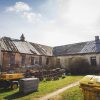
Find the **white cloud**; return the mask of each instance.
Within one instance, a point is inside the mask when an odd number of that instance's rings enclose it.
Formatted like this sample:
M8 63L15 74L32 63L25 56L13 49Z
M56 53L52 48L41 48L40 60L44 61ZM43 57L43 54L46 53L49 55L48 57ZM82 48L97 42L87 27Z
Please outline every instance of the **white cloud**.
M26 21L26 20L22 20L18 22L18 19L17 22L22 25L20 27L14 26L16 30L16 31L25 33L27 33L27 36L26 36L29 41L39 41L38 43L49 45L59 45L73 43L78 42L91 40L93 38L94 40L94 36L100 33L100 0L60 0L47 0L43 3L36 6L39 6L35 8L40 13L33 12L31 7L27 4L23 2L20 4L24 4L28 6L27 7L23 6L24 7L16 6L20 2L18 2L13 6L7 8L7 11L14 12L22 17L22 18L27 19L27 21L31 22L32 24L28 23L24 24L20 22L22 21ZM18 28L20 28L20 31L19 30ZM41 24L40 22L41 20ZM37 23L38 22L40 23Z
M17 3L13 6L7 7L7 9L5 10L10 11L21 12L26 11L30 11L31 9L31 7L27 4L23 2L15 2Z
M7 7L6 10L8 12L15 12L21 15L22 18L26 18L29 22L34 23L39 22L41 19L42 15L40 13L36 13L31 11L32 9L27 3L21 2L16 2L14 6Z
M42 15L38 13L38 14L31 12L24 12L22 15L23 17L28 19L28 21L33 23L36 22L40 21L40 20L42 16Z

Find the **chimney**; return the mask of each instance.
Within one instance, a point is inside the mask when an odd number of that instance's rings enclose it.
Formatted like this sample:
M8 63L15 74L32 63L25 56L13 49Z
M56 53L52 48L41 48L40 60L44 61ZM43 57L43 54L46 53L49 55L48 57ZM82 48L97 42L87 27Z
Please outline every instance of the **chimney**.
M95 36L95 42L99 42L99 36Z
M25 41L25 38L23 34L22 34L20 38L21 41Z
M96 52L100 52L100 43L99 36L95 36L95 42L96 48Z

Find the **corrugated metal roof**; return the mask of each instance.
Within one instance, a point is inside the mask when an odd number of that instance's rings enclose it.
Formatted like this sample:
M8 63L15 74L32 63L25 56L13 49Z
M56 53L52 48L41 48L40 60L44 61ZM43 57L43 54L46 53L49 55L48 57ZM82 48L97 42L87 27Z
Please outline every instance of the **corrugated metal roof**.
M3 37L1 40L1 48L6 51L12 51L17 52L18 51L17 48L9 37Z
M37 50L38 50L40 54L45 55L53 55L52 50L54 49L51 47L39 44L33 43L30 44L33 45L36 49Z
M26 42L28 41L23 41L15 39L12 39L8 37L5 37L1 38L1 42L0 40L2 50L9 51L17 52L22 53L30 54L45 55L52 56L52 47L42 45L34 43Z
M40 54L30 43L25 41L26 42L18 41L13 41L13 42L17 48L20 53L35 54L41 55Z
M74 54L88 53L95 52L100 52L100 41L94 41L84 42L72 44L67 45L59 46L53 48L48 46L43 45L29 42L25 41L18 40L16 39L12 39L8 37L3 37L3 39L2 37L0 41L1 45L1 49L7 51L17 52L22 53L32 54L43 55L51 56L54 55L58 56L59 55Z

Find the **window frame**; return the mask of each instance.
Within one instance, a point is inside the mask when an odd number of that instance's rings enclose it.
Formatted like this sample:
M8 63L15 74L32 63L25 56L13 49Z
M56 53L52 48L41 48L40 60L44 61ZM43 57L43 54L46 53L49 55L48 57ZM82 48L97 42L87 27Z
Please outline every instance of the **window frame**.
M46 61L46 65L49 65L49 58L47 56Z
M11 53L9 53L9 61L10 65L14 65L15 63L15 54Z
M42 56L40 56L39 59L39 65L42 65Z
M96 56L92 56L91 58L90 56L90 60L91 66L97 66L97 63Z
M31 57L31 65L34 65L35 63L35 57Z
M25 65L26 55L21 55L22 59L21 57L21 64L24 65Z

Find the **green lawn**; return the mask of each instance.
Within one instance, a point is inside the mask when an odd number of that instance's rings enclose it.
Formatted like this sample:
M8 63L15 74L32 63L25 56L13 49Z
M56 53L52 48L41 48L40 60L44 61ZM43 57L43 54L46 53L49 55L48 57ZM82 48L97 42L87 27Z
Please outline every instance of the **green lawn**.
M24 100L33 100L31 99L37 100L37 98L41 97L49 93L61 88L67 85L76 81L80 80L83 76L66 76L66 78L53 81L41 82L40 82L38 91L36 92L25 95L19 93L17 88L17 90L15 90L11 91L13 90L0 90L0 100L4 100L7 99L12 100L10 99ZM70 100L72 100L71 98Z
M69 89L61 94L49 100L84 100L83 97L83 95L79 87L80 86L76 86L74 87L73 87Z

